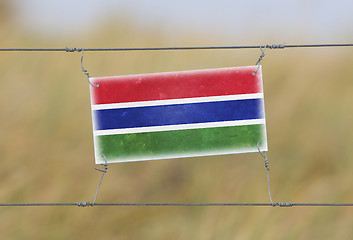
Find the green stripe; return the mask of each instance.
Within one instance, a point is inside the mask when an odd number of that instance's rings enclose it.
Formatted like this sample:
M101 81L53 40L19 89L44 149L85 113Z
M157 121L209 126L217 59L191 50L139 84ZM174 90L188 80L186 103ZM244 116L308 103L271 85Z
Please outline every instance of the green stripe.
M266 146L266 136L264 123L257 125L248 125L242 126L222 127L199 129L179 130L156 132L152 132L128 134L111 135L101 136L96 136L95 139L97 145L96 152L97 164L103 161L101 155L104 154L109 162L119 162L169 158L195 156L213 155L246 152L252 152L257 151L257 143L261 142L262 146Z

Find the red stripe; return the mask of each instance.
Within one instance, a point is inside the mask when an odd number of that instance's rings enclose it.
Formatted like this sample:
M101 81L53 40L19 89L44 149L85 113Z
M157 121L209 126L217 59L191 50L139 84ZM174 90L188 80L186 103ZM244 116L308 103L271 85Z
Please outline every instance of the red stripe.
M228 95L255 93L262 93L262 85L261 68L256 75L251 74L256 70L256 66L244 67L205 70L200 70L177 72L165 73L147 74L97 78L91 79L93 84L99 84L99 87L91 87L91 100L92 104L103 104L129 102L172 99L198 97L202 97Z

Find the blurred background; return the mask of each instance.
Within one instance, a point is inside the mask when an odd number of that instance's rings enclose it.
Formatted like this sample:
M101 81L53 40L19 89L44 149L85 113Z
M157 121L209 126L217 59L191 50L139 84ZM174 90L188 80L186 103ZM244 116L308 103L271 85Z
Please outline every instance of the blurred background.
M55 0L0 0L0 48L55 48L76 47L80 48L143 47L288 44L353 43L353 16L351 12L353 2L348 0L252 1L171 1ZM94 196L101 174L95 170L89 94L89 85L81 70L80 53L50 52L0 52L0 132L1 163L0 168L0 203L93 201ZM265 95L272 197L275 202L321 202L338 203L353 202L352 181L353 107L353 48L330 48L268 50L262 63ZM292 208L246 207L0 207L0 239L317 239L351 239L353 232L352 208L334 207L298 207ZM239 155L111 164L101 186L96 202L268 202L266 175L263 158L257 153ZM84 65L92 77L254 65L261 53L259 49L249 50L227 50L152 52L85 52Z

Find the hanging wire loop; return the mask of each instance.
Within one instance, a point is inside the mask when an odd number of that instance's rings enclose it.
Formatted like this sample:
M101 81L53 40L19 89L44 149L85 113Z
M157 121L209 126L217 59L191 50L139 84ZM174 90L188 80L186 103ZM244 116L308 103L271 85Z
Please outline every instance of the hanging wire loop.
M267 44L264 48L260 47L261 53L261 54L258 60L255 65L257 65L257 67L256 71L255 71L251 74L255 75L258 71L260 67L260 63L265 55L265 51L268 45Z
M88 72L84 67L83 65L84 53L84 49L82 48L83 49L71 48L66 48L70 50L69 52L71 52L78 51L78 52L82 51L81 62L81 67L83 72L87 77L87 79L90 85L92 85L94 87L99 87L99 84L96 84L96 85L91 82L90 79L91 78L89 73Z
M98 171L102 172L102 177L101 175L100 181L97 188L95 195L94 200L91 206L94 206L97 198L98 192L104 176L107 171L108 167L107 159L106 158L104 154L102 154L102 156L104 159L105 163L101 165L105 166L104 167L103 171L102 169L94 168Z
M258 150L260 154L265 160L265 165L267 177L268 193L270 201L270 202L274 207L277 206L285 206L288 204L274 203L273 203L271 195L270 184L269 173L270 169L269 168L269 164L268 159L265 152L261 152L260 147L259 147L261 143L259 142L258 141L257 146Z
M251 74L255 75L258 71L260 67L260 63L264 57L265 55L265 51L267 48L270 49L284 49L286 47L285 43L281 44L274 44L270 45L260 46L259 47L261 51L261 54L258 60L255 65L257 65L257 69Z

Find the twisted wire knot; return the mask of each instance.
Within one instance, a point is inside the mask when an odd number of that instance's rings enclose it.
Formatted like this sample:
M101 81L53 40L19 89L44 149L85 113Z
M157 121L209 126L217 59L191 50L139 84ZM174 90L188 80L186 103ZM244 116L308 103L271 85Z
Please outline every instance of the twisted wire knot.
M273 49L284 49L285 47L285 43L281 44L278 44L266 45L266 48Z
M280 202L282 203L278 202L271 205L274 207L278 206L281 207L291 207L295 204L292 202Z
M265 168L267 168L267 170L271 170L269 168L269 163L267 158L266 156L265 163Z
M84 50L83 48L79 51L82 51L81 62L81 68L83 72L87 77L87 79L90 85L92 85L94 87L98 87L99 85L100 84L96 84L96 85L91 82L90 79L91 78L90 75L86 69L84 68L83 63L84 54Z
M88 202L78 202L75 204L79 207L95 206L91 203L89 202Z
M85 75L86 75L88 79L91 78L90 75L86 69L82 66L82 70Z
M84 50L81 48L77 48L73 47L75 48L66 47L65 50L67 52L80 52Z
M265 55L265 51L267 48L272 49L284 49L285 47L285 43L283 44L279 44L265 45L264 47L260 46L261 54L259 57L259 58L255 65L257 65L257 69L251 74L255 75L258 71L260 67L260 63L263 59L263 58Z

